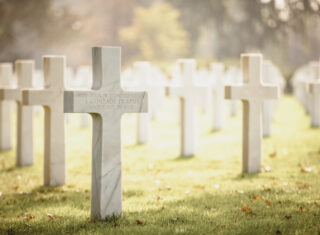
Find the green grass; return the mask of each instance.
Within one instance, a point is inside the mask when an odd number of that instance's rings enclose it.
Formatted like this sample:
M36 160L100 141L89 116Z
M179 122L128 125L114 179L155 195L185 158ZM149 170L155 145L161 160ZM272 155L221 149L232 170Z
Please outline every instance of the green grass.
M174 233L189 234L275 234L279 231L283 234L317 234L320 230L320 130L309 128L310 121L294 98L288 96L281 99L275 117L272 128L273 136L263 141L264 166L269 166L272 171L251 175L241 174L241 114L227 120L223 131L214 133L210 132L210 115L198 114L198 154L192 158L184 159L179 156L179 130L177 110L177 101L173 99L165 102L159 118L152 123L152 141L147 145L135 145L135 115L125 115L122 121L123 217L108 221L90 221L91 141L91 127L82 129L78 128L79 115L74 114L66 129L67 186L52 188L42 186L43 140L43 116L36 117L35 126L36 163L33 167L15 168L15 151L1 152L0 158L0 234L26 234L30 233L59 234L170 234ZM308 167L312 168L311 172L304 173L300 170ZM47 216L52 215L53 219Z

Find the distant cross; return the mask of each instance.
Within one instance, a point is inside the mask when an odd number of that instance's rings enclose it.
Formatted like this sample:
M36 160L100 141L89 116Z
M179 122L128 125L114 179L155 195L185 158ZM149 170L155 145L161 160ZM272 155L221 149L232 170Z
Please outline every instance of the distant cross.
M310 66L310 74L312 82L307 83L309 84L309 90L310 94L309 94L311 101L310 107L311 107L310 111L311 121L311 126L314 127L319 127L320 125L320 89L319 85L320 81L320 62L314 62L308 66Z
M32 88L32 84L34 64L33 60L17 60L16 63L16 71L18 83L18 88L14 89L9 87L0 89L0 101L17 101L17 164L19 166L34 165L33 139L33 111L32 107L22 106L22 96L21 89Z
M224 122L225 116L225 112L224 89L225 85L224 72L224 65L220 63L212 63L211 66L211 75L212 73L211 80L212 84L213 96L212 95L213 100L212 105L213 105L212 126L212 130L214 131L218 131L222 129Z
M64 111L67 113L91 113L93 122L92 158L92 184L91 207L91 217L94 219L104 219L110 216L119 216L122 212L121 171L121 138L120 134L121 120L121 116L125 113L132 113L147 112L148 101L146 92L131 92L123 91L120 86L121 54L121 49L117 47L96 47L92 49L93 57L93 83L92 90L86 91L66 91L64 99Z
M241 59L243 79L243 84L236 86L225 86L225 99L238 99L242 100L243 106L243 159L243 173L255 173L261 171L262 161L262 152L261 148L262 142L262 112L264 99L277 99L279 96L279 87L275 86L266 85L262 83L262 55L258 54L242 54Z
M152 75L151 70L151 66L149 62L143 61L139 61L134 63L134 73L138 81L138 89L143 89L143 90L148 92L148 109L150 112L150 108L153 104L153 99L152 99L154 95L150 92L151 90L149 84L149 79L150 81ZM137 121L137 143L140 144L146 144L149 140L151 127L150 126L150 113L140 113L142 114L138 114Z
M320 60L319 62L311 64L310 67L310 74L312 77L314 81L309 83L309 90L311 97L311 126L314 127L319 127L320 125Z
M66 180L65 148L65 136L64 123L63 102L64 80L65 58L64 56L43 56L43 68L45 88L40 90L32 89L24 90L22 91L23 105L40 105L44 107L45 114L44 139L44 185L55 186L65 184Z
M0 150L7 150L12 148L11 117L12 113L11 102L10 102L3 100L1 101L0 102ZM12 63L0 63L0 86L1 88L10 87L12 83L13 75Z
M182 85L178 87L172 87L173 93L180 97L180 123L181 127L180 131L181 145L181 156L186 157L194 155L196 152L196 131L195 108L198 94L202 91L202 94L205 95L205 88L201 87L195 85L193 80L196 75L196 64L195 60L191 59L179 59L178 62L180 74L182 81Z

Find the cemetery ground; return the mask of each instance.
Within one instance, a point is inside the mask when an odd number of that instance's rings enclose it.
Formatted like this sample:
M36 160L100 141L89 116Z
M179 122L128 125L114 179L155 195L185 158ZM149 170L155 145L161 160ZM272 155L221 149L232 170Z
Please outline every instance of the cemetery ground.
M43 115L35 118L36 165L29 167L15 167L15 150L0 153L0 234L25 234L30 233L61 234L169 234L174 233L193 234L317 234L320 230L320 129L310 128L310 120L296 99L290 96L284 96L280 101L272 127L272 137L263 140L264 167L262 173L253 175L241 174L241 140L242 126L241 113L227 119L223 130L219 132L210 132L211 115L198 112L198 155L188 158L178 157L179 147L178 103L175 98L165 101L158 119L152 122L152 141L146 145L135 145L136 115L124 115L122 122L122 150L123 214L121 218L112 218L108 221L90 221L91 153L91 127L79 128L79 114L72 114L66 130L67 184L61 187L43 187Z

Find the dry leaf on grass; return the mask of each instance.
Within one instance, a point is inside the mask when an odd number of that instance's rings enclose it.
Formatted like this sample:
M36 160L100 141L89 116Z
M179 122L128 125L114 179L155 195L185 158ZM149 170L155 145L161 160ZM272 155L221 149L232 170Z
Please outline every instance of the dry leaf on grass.
M49 213L48 212L47 216L51 221L54 217L54 215L53 215Z
M266 204L269 206L271 206L272 203L268 200L265 200Z
M260 196L256 195L251 198L254 200L263 200Z
M146 225L144 224L146 223L144 223L140 220L136 220L136 224L142 226Z
M303 173L308 173L312 171L312 168L310 167L306 167L308 168L301 168L300 172L301 171Z
M272 152L274 153L270 153L269 156L271 158L272 158L276 157L277 153L278 152Z

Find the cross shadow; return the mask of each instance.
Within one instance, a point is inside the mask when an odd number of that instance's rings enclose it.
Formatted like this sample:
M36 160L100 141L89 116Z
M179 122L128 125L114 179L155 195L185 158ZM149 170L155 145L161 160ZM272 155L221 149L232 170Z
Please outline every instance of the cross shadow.
M197 156L195 155L188 155L186 156L181 155L177 156L175 159L174 157L174 161L187 161L195 158Z

